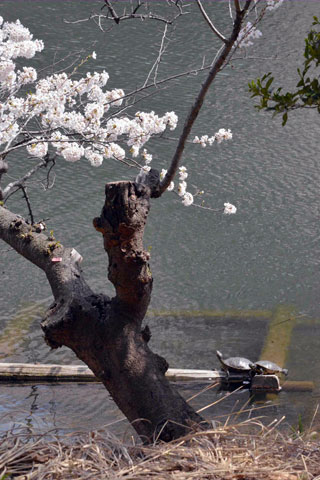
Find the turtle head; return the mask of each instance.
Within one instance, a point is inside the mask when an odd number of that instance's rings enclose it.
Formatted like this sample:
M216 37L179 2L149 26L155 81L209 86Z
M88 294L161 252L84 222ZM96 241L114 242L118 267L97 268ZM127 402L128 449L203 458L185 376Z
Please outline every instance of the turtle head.
M217 356L220 361L222 360L223 356L221 352L217 350L216 353Z
M282 373L286 376L288 375L288 369L282 369Z

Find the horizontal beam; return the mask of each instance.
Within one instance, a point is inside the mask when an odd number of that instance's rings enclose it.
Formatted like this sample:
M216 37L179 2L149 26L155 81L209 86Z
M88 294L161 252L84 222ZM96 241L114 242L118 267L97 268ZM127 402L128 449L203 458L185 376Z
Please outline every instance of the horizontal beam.
M36 380L45 381L70 381L99 382L92 372L87 366L77 365L64 365L48 364L4 363L0 363L0 381L32 381ZM220 380L225 377L225 373L214 370L172 369L167 370L166 375L169 380L174 381L201 380Z
M0 363L0 382L4 383L25 382L41 383L56 382L82 382L86 383L99 381L88 367L84 365L71 365L43 364L9 363ZM221 383L222 381L226 382L226 375L223 371L213 370L179 369L169 368L166 374L168 380L180 382L191 381L214 382ZM313 382L307 381L290 381L286 380L282 385L282 390L287 391L311 391L315 388ZM228 382L240 382L243 377L241 374L230 374L228 378Z

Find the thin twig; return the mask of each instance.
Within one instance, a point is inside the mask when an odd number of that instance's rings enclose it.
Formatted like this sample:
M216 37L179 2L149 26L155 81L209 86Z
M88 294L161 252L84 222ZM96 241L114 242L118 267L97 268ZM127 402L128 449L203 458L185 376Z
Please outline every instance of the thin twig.
M42 183L43 186L45 191L48 190L52 189L54 185L56 176L54 172L53 173L53 179L50 183L50 176L51 172L55 165L55 158L52 158L51 160L52 164L49 169L47 173L46 180L46 185L45 185Z
M25 184L26 181L32 176L40 169L47 166L47 164L52 160L50 159L43 159L43 160L30 170L27 173L17 180L8 184L3 191L4 198L7 199L8 197L15 188Z
M120 20L114 9L112 4L108 1L110 0L104 0L107 7L115 22L116 23L118 24Z
M210 69L212 65L211 64L202 67L191 70L184 72L179 73L165 78L161 80L157 81L157 87L162 84L168 82L178 79L185 76L193 75L197 75L197 74L206 70ZM132 96L143 91L143 90L155 87L154 83L150 83L150 84L141 87L131 92L130 92L123 97L122 98L124 99Z
M121 22L125 20L137 19L142 21L147 20L153 20L163 22L171 26L180 16L188 14L189 12L183 10L183 6L179 0L172 1L170 0L167 2L174 6L178 10L176 14L170 17L164 17L154 13L150 9L146 14L137 13L139 9L142 5L149 6L148 2L145 3L138 0L135 8L131 8L130 13L126 13L126 7L121 15L117 13L113 5L112 1L108 0L104 0L105 3L101 9L107 8L109 12L107 15L99 13L91 13L89 17L72 21L64 19L64 22L68 24L75 24L93 20L103 32L104 30L101 24L101 20L110 20L118 25ZM98 19L98 24L97 21L97 17Z
M229 0L229 11L230 17L233 21L232 7L231 4L231 0Z
M161 41L160 47L157 58L150 70L144 83L143 87L146 87L148 83L150 77L153 71L154 70L155 70L154 81L154 86L158 82L156 82L158 67L161 61L162 56L166 48L165 45L166 34L167 32L168 26L169 25L165 24L164 30Z
M23 192L24 199L25 199L27 204L30 217L31 223L33 225L35 223L30 201L28 196L26 187L22 184L21 183L20 188Z

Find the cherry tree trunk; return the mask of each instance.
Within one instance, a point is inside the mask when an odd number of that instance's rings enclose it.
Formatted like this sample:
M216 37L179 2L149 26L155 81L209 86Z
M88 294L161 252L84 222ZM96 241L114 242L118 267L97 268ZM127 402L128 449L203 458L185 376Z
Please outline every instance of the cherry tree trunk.
M185 401L164 376L168 366L166 360L150 350L148 344L151 334L148 326L142 327L142 323L149 304L152 287L152 277L148 262L149 254L143 248L143 236L150 205L151 190L148 186L129 182L107 183L105 203L100 216L94 219L94 226L103 236L104 246L109 258L108 277L115 287L116 295L111 299L104 295L94 293L85 282L79 265L73 254L74 250L62 247L59 242L53 247L49 237L37 232L22 220L4 208L0 206L0 236L21 254L44 270L50 283L55 299L42 323L46 341L53 349L64 345L70 347L81 360L86 363L105 386L120 409L126 416L142 439L147 442L159 439L166 441L182 436L195 424L200 424L203 420ZM58 256L63 260L57 263L52 260Z

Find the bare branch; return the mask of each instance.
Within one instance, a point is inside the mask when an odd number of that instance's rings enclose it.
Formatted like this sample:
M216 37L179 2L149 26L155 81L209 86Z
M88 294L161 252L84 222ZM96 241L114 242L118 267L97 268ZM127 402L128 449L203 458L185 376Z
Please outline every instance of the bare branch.
M227 41L227 40L218 30L214 25L207 14L200 0L196 0L200 10L205 20L209 26L212 31L217 35L219 39L223 41L225 44Z
M234 0L235 8L237 13L240 13L241 12L240 1L238 0Z
M46 186L42 181L42 185L45 191L50 189L53 188L55 181L56 176L54 172L53 173L53 178L50 182L50 178L51 172L55 165L55 158L52 158L52 164L49 169L47 173L46 180Z
M155 62L149 72L143 86L145 88L148 83L149 79L154 69L155 69L154 81L154 85L156 84L156 80L158 67L161 61L162 56L166 48L165 45L166 34L167 32L168 26L169 25L165 24L164 30L161 41L160 47L157 58Z
M197 118L208 90L214 79L225 63L238 37L241 27L243 19L250 5L252 0L247 0L245 7L241 12L237 12L233 27L232 34L223 48L218 58L217 58L208 74L206 81L204 82L187 118L174 155L167 173L160 186L160 195L167 189L174 177L178 168L185 146L187 140L189 136L194 123Z
M229 10L230 18L233 20L232 8L231 3L232 0L229 0Z
M136 7L132 10L132 13L135 14L138 10L142 4L140 0L138 0L137 3Z
M114 19L115 23L119 24L119 18L114 9L112 5L109 1L110 0L105 0L105 4L106 4L109 11L113 19Z
M5 202L8 198L8 196L12 193L14 189L19 188L24 185L27 180L32 176L40 169L47 166L52 160L49 157L45 158L39 163L32 168L32 169L19 179L15 181L8 184L3 191L3 198Z
M212 64L211 62L210 64L184 72L179 73L165 78L161 80L157 80L156 86L154 83L153 83L143 86L131 92L130 92L123 97L123 99L131 97L145 90L150 88L154 88L155 86L160 87L158 86L168 82L176 80L182 77L191 75L195 75L211 68Z
M59 242L50 240L47 236L42 233L37 233L37 229L26 223L23 218L11 212L6 208L0 206L0 238L12 247L21 255L44 271L50 284L55 300L70 295L77 284L84 294L89 296L92 292L88 285L84 281L78 264L77 258L72 255L74 249L68 248L64 248ZM54 256L58 256L62 259L57 264L53 260Z
M171 17L166 18L157 14L151 12L151 10L144 14L140 13L137 13L139 9L144 3L138 0L135 8L132 8L130 13L127 13L126 10L120 15L116 12L111 0L104 0L105 4L101 9L108 7L107 8L109 12L107 15L99 13L92 13L88 18L80 19L73 21L69 21L64 19L64 22L70 24L75 24L87 21L92 20L96 23L102 31L104 31L101 24L101 20L110 20L118 24L122 21L127 20L133 19L144 20L153 20L163 22L169 25L173 24L179 17L188 13L184 11L179 1L169 1L179 11ZM148 2L144 5L148 6Z

